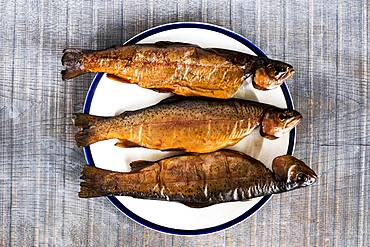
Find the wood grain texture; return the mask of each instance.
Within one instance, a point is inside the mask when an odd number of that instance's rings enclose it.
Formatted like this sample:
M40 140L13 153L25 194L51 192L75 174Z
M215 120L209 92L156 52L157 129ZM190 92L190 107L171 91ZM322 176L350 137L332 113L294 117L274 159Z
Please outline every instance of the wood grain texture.
M353 1L284 0L177 1L130 0L126 1L52 1L0 0L0 170L0 246L370 246L370 165L369 44L369 2L365 0ZM63 83L60 75L62 50L67 47L97 49L119 44L147 28L174 21L201 21L217 24L233 30L245 36L267 53L270 57L284 60L294 65L298 72L289 83L296 107L305 117L299 128L295 154L313 167L320 176L319 182L312 187L276 196L251 218L228 230L202 237L185 237L165 235L143 227L129 219L103 198L84 200L78 199L79 173L84 161L82 150L75 146L73 140L74 129L71 124L71 113L81 110L92 76L88 75Z

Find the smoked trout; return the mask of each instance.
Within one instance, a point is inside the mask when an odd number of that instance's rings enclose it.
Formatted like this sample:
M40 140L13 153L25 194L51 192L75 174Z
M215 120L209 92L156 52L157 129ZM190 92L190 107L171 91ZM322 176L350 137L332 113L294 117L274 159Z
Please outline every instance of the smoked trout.
M65 50L62 59L62 64L66 67L62 72L63 81L90 72L104 72L127 83L137 84L142 87L164 92L171 92L178 95L187 96L202 96L214 98L229 98L233 97L246 78L252 75L252 81L255 88L265 90L276 88L293 75L294 70L291 65L278 61L234 51L215 48L202 48L196 45L161 41L153 44L145 44L125 45L98 51L91 51L70 48Z
M211 152L237 143L259 126L261 135L272 140L282 136L296 126L302 118L301 114L294 110L282 109L271 105L239 99L229 99L225 100L205 98L181 97L173 97L164 100L155 105L146 108L133 111L128 111L114 117L100 117L81 113L74 116L74 125L84 128L75 135L75 139L78 146L86 146L102 140L113 139L118 139L117 147L143 147L162 150L177 150L202 153Z
M136 161L131 163L132 171L127 173L110 171L90 166L85 166L82 172L80 188L79 197L86 198L104 196L130 196L138 198L176 201L192 207L204 207L219 203L237 201L245 201L251 198L285 192L313 184L317 179L315 172L295 157L288 155L276 157L272 163L272 171L266 167L259 161L245 154L229 150L222 150L211 153L203 154L185 154L156 161Z

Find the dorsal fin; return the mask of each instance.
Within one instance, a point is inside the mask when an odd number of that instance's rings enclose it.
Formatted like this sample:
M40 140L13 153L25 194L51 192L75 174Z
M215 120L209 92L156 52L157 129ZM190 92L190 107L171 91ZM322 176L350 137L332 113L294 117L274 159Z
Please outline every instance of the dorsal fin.
M189 207L194 208L202 208L207 207L213 205L212 203L200 203L184 202L180 202L183 204Z
M138 144L124 139L119 139L119 141L114 145L121 148L127 148L138 147L142 147Z
M155 42L154 45L158 47L165 47L173 45L176 46L176 45L181 46L197 46L197 45L186 43L180 42L164 41L157 41L159 42Z
M156 162L141 160L136 160L138 161L134 161L130 163L131 171L132 172L136 172L149 166L150 166Z
M181 96L177 95L173 95L175 96L171 96L160 101L158 104L161 103L159 104L164 104L176 102L182 100L186 98L190 98L188 97Z

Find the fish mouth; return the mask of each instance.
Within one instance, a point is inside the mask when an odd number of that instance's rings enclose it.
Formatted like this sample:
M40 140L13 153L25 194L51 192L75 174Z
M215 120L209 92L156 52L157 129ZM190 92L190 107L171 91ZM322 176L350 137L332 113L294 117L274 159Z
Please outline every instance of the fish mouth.
M285 125L285 128L289 130L293 128L298 125L298 123L302 120L303 116L300 113L296 112L295 111L295 116L291 118L288 120L287 121Z
M288 67L287 71L285 72L287 73L285 73L278 78L279 81L284 81L289 79L294 75L295 71L293 67Z
M308 181L306 182L305 183L306 186L313 184L317 181L318 177L316 173L313 170L310 169L304 173L308 176Z
M315 183L317 181L318 177L316 173L312 172L312 174L310 176L311 180L313 180L312 183Z

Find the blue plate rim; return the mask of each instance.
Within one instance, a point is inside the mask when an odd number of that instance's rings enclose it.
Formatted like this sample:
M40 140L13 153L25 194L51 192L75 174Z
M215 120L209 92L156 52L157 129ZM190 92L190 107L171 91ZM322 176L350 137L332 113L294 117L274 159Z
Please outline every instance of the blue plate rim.
M124 206L116 197L112 196L107 197L112 204L127 216L136 222L151 229L164 233L176 235L201 235L213 233L227 229L245 220L250 217L260 209L271 197L271 195L262 197L260 201L244 213L236 218L230 221L217 226L202 229L190 230L176 229L162 226L149 221L137 215ZM174 23L170 23L151 28L129 39L125 44L134 44L145 38L157 33L173 29L186 28L194 28L210 30L226 35L238 41L249 48L259 56L267 57L264 52L254 45L254 44L244 37L228 29L216 25L199 22L178 22ZM96 89L104 73L97 73L95 76L87 94L83 109L83 113L89 113L93 97ZM282 83L281 89L285 98L288 109L294 109L292 98L289 90L286 84ZM290 133L287 154L293 154L295 145L296 130L294 128ZM85 158L88 164L92 166L95 166L91 152L90 146L84 147Z

